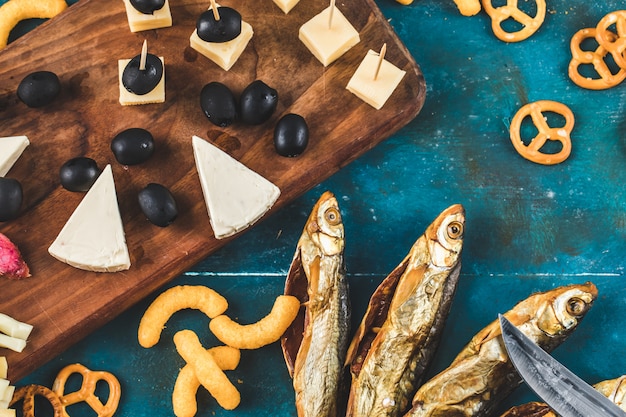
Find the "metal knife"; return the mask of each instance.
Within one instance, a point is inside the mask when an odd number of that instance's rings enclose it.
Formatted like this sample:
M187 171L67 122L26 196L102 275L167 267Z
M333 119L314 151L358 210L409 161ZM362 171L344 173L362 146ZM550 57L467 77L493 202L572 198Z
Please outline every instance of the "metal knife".
M517 371L529 387L558 414L563 417L626 417L626 413L606 397L582 380L535 343L501 314L499 318L503 339L508 355Z

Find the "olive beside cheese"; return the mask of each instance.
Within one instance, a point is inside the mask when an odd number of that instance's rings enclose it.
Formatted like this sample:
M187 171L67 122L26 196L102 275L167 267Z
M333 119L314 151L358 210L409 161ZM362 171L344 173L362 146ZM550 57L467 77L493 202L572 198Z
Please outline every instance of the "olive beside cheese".
M23 199L23 192L21 184L18 180L12 178L0 177L0 222L3 222L11 220L15 218L19 215Z
M290 157L294 157L299 155L304 152L308 144L309 138L309 133L308 126L305 119L301 116L297 114L290 113L283 116L278 122L275 128L273 139L276 152L281 156Z
M18 86L17 91L18 98L29 107L34 108L42 107L48 104L54 100L60 92L61 88L60 80L54 72L48 71L36 71L25 76Z
M75 157L65 162L61 167L59 173L61 185L69 191L76 192L85 192L89 190L99 176L101 171L98 167L96 161L87 157Z
M154 138L150 132L141 128L129 128L117 134L111 142L111 149L117 161L124 165L134 165L142 163L148 160L154 152Z
M207 118L214 124L221 127L227 127L234 121L237 115L237 106L235 97L230 89L225 85L219 82L210 82L203 87L200 94L200 104L203 111Z
M166 227L174 221L178 215L178 211L176 202L171 192L163 185L155 183L151 183L138 192L138 201L142 211L149 221L155 225L162 227Z
M255 80L244 89L240 97L240 116L243 123L251 125L255 125L262 124L270 118L276 109L278 102L278 95L277 91L269 86L261 80Z

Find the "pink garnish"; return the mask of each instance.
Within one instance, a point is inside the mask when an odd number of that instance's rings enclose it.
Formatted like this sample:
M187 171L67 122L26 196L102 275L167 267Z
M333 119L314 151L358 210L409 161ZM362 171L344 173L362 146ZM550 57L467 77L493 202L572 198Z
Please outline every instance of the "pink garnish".
M6 276L8 279L17 280L29 277L30 273L28 266L23 259L17 246L7 237L4 234L0 233L0 276Z

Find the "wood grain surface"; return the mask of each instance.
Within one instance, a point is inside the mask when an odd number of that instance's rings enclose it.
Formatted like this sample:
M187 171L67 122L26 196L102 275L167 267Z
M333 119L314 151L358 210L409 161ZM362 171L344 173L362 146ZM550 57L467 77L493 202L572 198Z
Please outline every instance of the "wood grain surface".
M188 46L197 16L208 7L208 2L188 0L171 2L173 27L131 34L122 1L82 0L0 51L0 136L28 135L31 143L7 176L21 181L25 198L20 218L0 224L0 230L19 246L32 271L32 278L20 281L1 280L0 311L35 326L27 347L21 354L7 352L11 380L19 379L230 241L213 238L193 158L191 140L193 134L209 140L280 187L282 194L269 215L346 165L409 122L418 114L424 102L425 82L419 67L371 0L361 0L337 4L360 33L361 42L325 69L296 38L299 26L328 5L324 0L307 0L286 15L270 1L223 3L237 8L254 30L254 37L235 66L227 73ZM68 159L81 155L95 159L101 168L111 163L132 264L128 271L107 274L84 272L53 259L46 250L84 195L67 191L59 185L59 167ZM237 94L256 78L279 90L280 103L271 121L257 127L234 125L222 130L207 120L199 107L199 91L209 81L222 81ZM129 107L118 104L117 60L138 55L145 38L150 52L165 58L166 103ZM387 104L378 112L345 90L345 85L368 49L377 50L387 42L387 59L408 73ZM290 112L302 114L309 124L311 139L307 152L296 158L282 158L275 153L272 142L273 126L280 116ZM166 229L151 225L143 216L137 202L137 192L151 181L163 184L173 192L179 206L179 218ZM146 164L125 167L115 161L109 142L118 132L131 127L147 128L156 140L155 154ZM21 78L36 70L55 71L62 83L62 93L50 106L31 110L17 99L16 90Z

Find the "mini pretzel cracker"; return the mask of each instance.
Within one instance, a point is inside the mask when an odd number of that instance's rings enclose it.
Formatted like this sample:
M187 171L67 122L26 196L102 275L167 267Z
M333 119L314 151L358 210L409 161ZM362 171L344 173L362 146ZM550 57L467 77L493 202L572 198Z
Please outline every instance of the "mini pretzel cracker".
M20 21L33 18L52 18L67 8L67 3L63 0L9 0L0 7L0 50L7 46L10 32Z
M195 416L197 409L196 397L197 391L201 384L196 375L194 369L191 365L187 364L180 371L175 383L172 395L173 410L176 417L191 417ZM207 350L212 356L219 368L224 371L237 369L240 359L240 350L227 346L218 346Z
M606 63L605 58L609 52L600 44L594 51L588 51L582 50L581 45L588 39L597 39L597 32L596 28L585 28L578 31L572 38L570 44L570 48L572 55L572 59L569 64L568 70L568 74L571 80L579 86L587 89L598 90L608 89L617 85L623 81L626 77L626 68L621 68L614 74ZM582 64L592 65L599 78L591 78L581 75L579 69ZM602 36L615 40L618 36L609 30Z
M199 382L216 400L220 406L227 410L232 410L238 406L240 402L240 394L217 364L212 354L208 352L201 344L196 334L190 330L181 330L174 335L174 341L177 351L186 362L192 367Z
M607 14L600 20L596 27L596 33L595 37L599 45L611 54L617 65L622 68L626 68L626 57L623 55L626 50L626 10L619 10ZM616 33L611 31L610 26L615 25Z
M20 401L23 401L22 407L23 417L35 417L35 396L42 396L48 400L53 409L53 417L64 417L64 410L58 395L48 388L41 385L32 384L21 387L16 390L10 403L10 406L13 406Z
M568 107L561 103L548 100L543 100L526 104L516 113L511 122L510 129L510 138L515 148L520 155L529 160L540 164L549 165L557 164L564 161L569 155L571 151L571 143L570 134L574 125L574 115ZM534 137L528 145L525 145L520 136L521 123L526 116L531 117L533 123L538 130L538 134ZM550 112L562 115L565 119L565 126L553 128L549 126L543 114L545 112ZM559 141L562 146L561 150L557 153L542 153L540 148L549 140Z
M455 3L460 13L465 16L471 16L475 15L480 12L481 8L480 0L454 0Z
M177 286L169 289L158 296L148 308L144 314L141 320L138 331L138 338L140 345L146 348L152 347L159 341L160 335L165 324L174 313L180 310L189 308L199 310L203 312L210 318L216 317L226 311L228 304L225 298L210 288L203 286Z
M111 373L102 371L92 371L79 363L69 365L62 369L57 376L52 386L52 390L59 398L61 402L63 411L63 415L67 417L66 407L76 403L85 402L95 411L98 417L109 417L113 416L118 407L121 394L120 384L117 378ZM82 383L79 390L68 394L64 393L66 383L70 375L76 373L82 377ZM99 381L103 381L107 383L109 390L108 398L105 404L95 395L96 386Z
M492 29L496 37L505 42L518 42L526 39L536 32L540 27L545 19L546 7L545 0L535 0L537 8L535 17L531 17L517 7L518 0L507 0L506 6L494 7L491 0L482 0L483 7L492 20ZM515 32L506 32L501 24L508 19L512 19L521 24L523 28Z
M228 316L222 315L214 318L209 325L210 329L218 339L227 345L241 349L256 349L276 341L279 339L296 317L300 308L300 303L298 299L293 296L282 295L277 297L270 313L259 321L255 323L247 325L241 325L231 320Z

